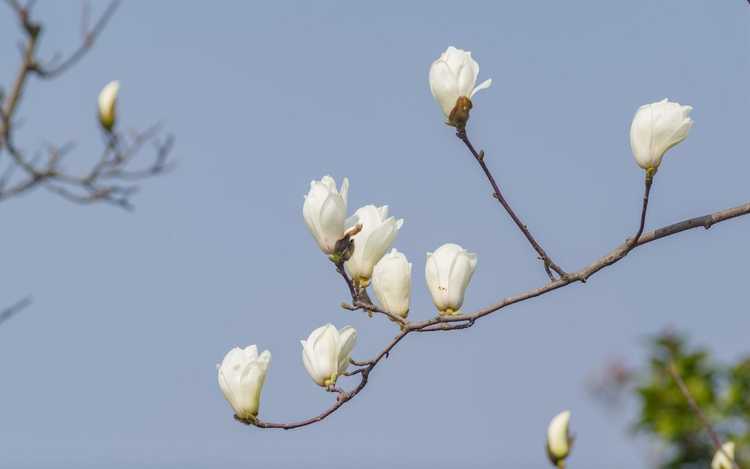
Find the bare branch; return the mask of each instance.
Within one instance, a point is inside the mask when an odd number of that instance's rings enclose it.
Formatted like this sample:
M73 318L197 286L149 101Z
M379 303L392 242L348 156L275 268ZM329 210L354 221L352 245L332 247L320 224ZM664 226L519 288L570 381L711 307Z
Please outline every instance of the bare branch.
M58 64L52 63L45 68L36 62L31 70L43 79L51 79L56 77L68 70L80 61L93 46L96 40L116 11L120 4L120 0L115 0L110 3L97 21L92 29L88 29L87 25L88 7L84 5L82 24L83 31L82 36L82 41L78 48L68 57Z
M467 135L465 128L459 128L456 133L457 137L464 143L480 166L493 189L493 196L500 203L537 253L543 262L545 270L551 280L554 280L551 270L555 271L562 279L567 274L558 265L554 263L550 257L536 240L526 226L520 219L503 196L491 172L486 164L484 151L477 152Z
M31 297L26 297L14 304L6 308L0 312L0 325L10 319L31 304Z

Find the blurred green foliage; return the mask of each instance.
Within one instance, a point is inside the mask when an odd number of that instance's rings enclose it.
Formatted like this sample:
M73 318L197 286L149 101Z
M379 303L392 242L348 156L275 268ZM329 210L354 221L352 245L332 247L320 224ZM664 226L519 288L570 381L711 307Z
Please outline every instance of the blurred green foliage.
M750 455L746 453L750 447L750 356L735 363L723 364L717 363L705 349L691 345L684 336L671 333L665 333L650 339L648 365L644 370L631 374L639 406L635 432L655 437L669 448L668 455L658 467L668 469L709 468L714 454L714 447L700 420L694 413L668 369L671 360L691 394L723 442L734 441L736 445L736 460L741 467L750 467Z

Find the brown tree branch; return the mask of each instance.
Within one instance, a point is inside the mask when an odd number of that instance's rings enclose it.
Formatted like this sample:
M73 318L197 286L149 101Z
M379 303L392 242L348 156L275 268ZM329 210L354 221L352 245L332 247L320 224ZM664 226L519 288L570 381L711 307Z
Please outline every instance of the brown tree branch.
M87 11L85 5L84 8L82 27L83 27L81 44L78 47L71 55L57 64L53 61L45 67L35 62L32 70L41 78L46 79L51 79L55 78L68 70L78 63L94 45L98 37L105 28L116 11L120 4L120 0L113 0L108 6L90 30L85 25L87 15Z
M41 29L41 25L31 20L29 10L13 0L6 0L10 7L14 10L25 33L27 39L23 48L21 65L17 73L10 92L6 97L0 109L0 114L2 117L2 122L0 122L0 150L10 131L9 126L13 119L16 110L26 85L29 74L34 67L36 50Z
M700 227L707 229L717 223L750 214L750 202L741 205L702 216L685 220L644 233L643 228L648 201L650 186L647 181L641 213L641 224L638 231L638 236L629 239L608 253L576 272L567 274L540 287L508 297L495 304L470 314L464 314L448 316L440 316L420 322L403 324L401 332L374 358L366 361L349 360L354 365L362 368L351 371L349 375L361 374L361 382L350 392L344 392L331 407L314 417L293 423L277 423L267 422L259 419L251 420L236 419L248 425L253 425L261 428L290 429L299 428L319 422L331 415L361 392L367 384L370 373L396 346L403 338L413 332L435 332L459 330L472 327L478 320L508 306L540 296L576 282L585 283L587 279L604 268L621 260L633 249L659 239L678 234L684 231Z
M688 403L692 411L701 423L709 437L716 451L721 453L731 462L734 469L741 469L734 459L724 451L722 441L711 425L706 416L689 391L687 386L678 371L674 361L671 357L666 368L668 372L674 380L678 387Z
M644 191L641 214L639 227L637 232L635 236L631 238L631 242L634 247L644 231L645 225L646 215L648 206L650 191L652 186L653 180L653 176L654 172L649 169L646 173L644 184Z
M480 166L493 189L493 196L505 210L538 254L544 265L545 270L551 280L555 279L550 269L557 273L562 279L567 274L558 265L554 263L550 257L536 240L527 227L521 220L503 196L497 183L494 177L486 164L484 151L477 151L469 139L465 128L459 128L456 133L457 137L464 143Z

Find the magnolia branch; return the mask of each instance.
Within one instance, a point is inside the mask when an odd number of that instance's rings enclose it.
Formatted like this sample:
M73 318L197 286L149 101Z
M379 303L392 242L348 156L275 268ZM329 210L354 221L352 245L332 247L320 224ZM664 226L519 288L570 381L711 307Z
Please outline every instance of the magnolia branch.
M485 161L485 155L483 150L477 151L469 139L465 128L459 128L456 133L457 137L464 143L480 166L493 189L493 196L502 206L538 254L544 265L545 270L551 280L555 280L551 270L557 273L562 278L567 274L555 263L536 240L527 227L521 220L511 207L502 194L499 187Z
M337 401L330 407L316 416L305 420L289 423L279 423L267 422L260 419L242 419L235 417L240 422L262 428L289 429L299 428L319 422L331 415L361 392L368 383L370 373L383 359L388 357L391 352L402 339L413 332L434 332L459 330L471 327L480 319L513 304L528 300L577 282L585 283L592 275L624 258L629 252L648 243L692 229L701 227L708 229L715 224L745 215L750 214L750 202L741 205L702 216L685 220L643 233L651 183L647 177L639 227L636 236L627 240L608 253L576 272L569 273L540 287L507 297L495 304L470 314L462 314L447 316L440 316L427 320L413 323L405 320L401 323L401 330L381 352L372 359L364 361L351 360L352 365L359 367L346 374L349 376L360 375L360 381L352 391L337 390ZM361 309L385 313L371 304L360 304L353 298L354 307L346 309Z
M81 45L68 57L59 61L54 59L46 65L42 65L36 53L43 26L31 18L30 4L24 7L17 0L5 0L15 13L25 37L20 66L9 92L4 98L0 94L0 151L5 149L10 158L0 178L0 201L28 192L38 187L42 187L71 201L82 204L104 202L128 209L132 208L129 197L138 190L132 182L152 177L163 173L170 168L167 160L174 142L173 136L161 137L158 124L142 132L132 132L128 135L121 132L105 132L106 144L99 158L91 168L78 174L63 171L61 161L75 146L71 143L52 145L31 157L14 142L15 116L31 74L46 80L56 78L80 61L92 47L119 6L119 1L111 2L90 30L85 23L88 9L84 9ZM133 168L135 157L147 143L153 145L154 155L152 161Z

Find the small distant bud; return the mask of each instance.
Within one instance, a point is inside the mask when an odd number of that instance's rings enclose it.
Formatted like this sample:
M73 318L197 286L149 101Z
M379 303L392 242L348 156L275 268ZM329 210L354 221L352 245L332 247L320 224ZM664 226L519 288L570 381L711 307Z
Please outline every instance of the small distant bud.
M733 469L733 463L735 456L735 443L730 441L723 444L720 450L716 451L711 464L711 469Z
M98 115L100 123L108 132L112 130L116 121L116 109L117 97L120 85L118 81L112 81L105 86L100 92L98 100Z
M551 463L557 467L563 467L564 460L569 456L573 443L573 439L569 433L569 422L571 414L567 409L555 416L551 421L548 428L547 441L547 452Z

